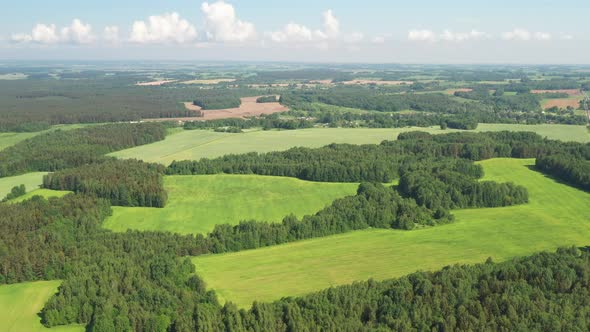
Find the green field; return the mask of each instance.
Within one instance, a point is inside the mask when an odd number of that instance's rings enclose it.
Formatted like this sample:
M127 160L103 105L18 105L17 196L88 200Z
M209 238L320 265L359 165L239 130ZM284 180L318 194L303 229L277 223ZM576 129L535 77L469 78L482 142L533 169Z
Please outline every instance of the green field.
M11 190L12 188L21 184L25 185L27 192L33 191L39 188L42 183L43 175L48 174L44 172L34 172L22 175L10 177L0 178L0 199L4 198Z
M384 140L391 140L396 139L399 133L413 130L421 130L433 133L446 133L452 130L441 131L439 127L422 128L411 127L407 128L381 129L357 128L320 128L284 131L253 131L240 134L218 133L212 131L200 130L183 131L169 136L163 141L112 153L111 155L120 158L133 158L165 164L169 164L175 160L197 160L201 158L211 158L218 157L228 154L236 154L250 152L264 152L285 150L296 146L319 147L332 143L373 144L379 143ZM590 136L585 126L547 125L516 125L494 124L479 124L477 131L498 131L502 130L525 131L533 131L550 138L571 141L590 142Z
M28 192L24 195L16 198L9 201L11 203L16 203L21 202L25 200L27 200L35 196L41 196L45 198L56 197L62 197L71 192L67 191L60 191L48 189L36 189L36 190L29 192Z
M206 233L211 231L215 225L224 223L235 224L242 220L254 219L259 221L280 222L284 216L293 213L297 216L315 213L338 198L355 194L358 185L350 183L324 183L304 181L292 178L249 175L204 175L200 176L165 176L165 187L170 198L165 208L121 207L113 207L113 215L105 221L104 227L116 231L126 231L127 229L168 231L186 234L193 233Z
M558 182L530 169L535 160L494 159L481 162L485 169L487 179L504 182L511 181L529 188L530 204L503 208L455 210L456 222L448 225L410 231L384 230L373 229L259 249L227 254L194 257L193 261L199 274L203 277L209 288L215 289L221 300L230 300L243 307L250 305L253 300L271 301L286 296L301 295L336 285L340 285L370 278L383 279L402 276L418 270L432 270L456 263L481 263L491 256L496 262L562 246L590 244L590 194Z
M38 314L51 296L56 293L61 281L40 281L36 282L31 282L0 286L0 330L7 332L24 332L45 331L49 332L72 331L84 331L84 327L78 325L62 326L51 328L47 328L42 325Z

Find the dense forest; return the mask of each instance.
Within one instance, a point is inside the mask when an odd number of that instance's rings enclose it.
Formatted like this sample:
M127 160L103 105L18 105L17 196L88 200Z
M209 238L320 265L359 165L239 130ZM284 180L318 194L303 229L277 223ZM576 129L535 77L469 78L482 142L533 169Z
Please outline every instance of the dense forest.
M98 197L110 200L112 205L127 206L164 207L167 200L167 194L163 186L163 180L164 166L157 164L150 164L135 160L122 160L112 159L101 163L85 165L75 168L71 168L44 175L42 187L55 190L65 190L80 193L93 194Z
M143 123L141 124L114 124L94 126L64 131L60 130L38 135L18 143L0 152L0 178L34 171L54 171L96 162L105 159L104 155L111 152L163 140L166 134L166 129L162 124L154 123Z

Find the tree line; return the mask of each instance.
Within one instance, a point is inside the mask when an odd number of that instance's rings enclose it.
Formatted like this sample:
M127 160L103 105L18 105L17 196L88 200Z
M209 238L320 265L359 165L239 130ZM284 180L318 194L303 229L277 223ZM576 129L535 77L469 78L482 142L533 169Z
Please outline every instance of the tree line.
M43 187L55 190L65 190L80 193L92 194L110 200L112 205L125 206L163 207L167 200L167 194L163 186L163 180L164 166L156 164L151 164L135 160L118 160L114 158L101 163L85 165L75 168L71 168L48 174L43 177Z
M584 190L590 191L590 158L586 157L586 158L577 157L564 153L558 153L558 154L539 156L536 160L536 168L542 172L549 174Z
M534 133L511 132L465 133L452 133L444 135L432 135L421 132L407 132L399 135L397 141L385 141L378 145L331 144L321 148L293 148L282 152L252 153L236 155L228 155L213 159L202 159L198 161L173 161L165 172L170 175L211 174L225 173L232 174L252 174L294 177L304 180L328 182L389 182L399 177L399 166L408 160L429 160L433 158L461 158L475 161L499 157L534 158L538 155L561 151L570 151L571 153L589 155L590 149L587 145L576 143L565 143L545 139Z
M166 129L163 124L155 123L141 123L139 124L114 124L94 126L70 130L58 130L36 136L20 142L10 147L0 151L0 177L11 176L36 171L54 171L97 162L105 160L105 154L123 149L154 142L165 139Z

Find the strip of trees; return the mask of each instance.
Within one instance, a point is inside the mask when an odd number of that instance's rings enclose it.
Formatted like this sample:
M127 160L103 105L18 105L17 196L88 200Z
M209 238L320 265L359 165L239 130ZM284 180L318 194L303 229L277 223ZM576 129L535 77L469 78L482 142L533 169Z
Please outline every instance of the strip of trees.
M166 129L163 124L155 123L141 123L139 124L114 124L95 126L71 130L58 130L36 136L18 143L0 152L0 177L12 176L34 171L54 171L102 161L106 159L105 154L119 150L163 140L166 134Z

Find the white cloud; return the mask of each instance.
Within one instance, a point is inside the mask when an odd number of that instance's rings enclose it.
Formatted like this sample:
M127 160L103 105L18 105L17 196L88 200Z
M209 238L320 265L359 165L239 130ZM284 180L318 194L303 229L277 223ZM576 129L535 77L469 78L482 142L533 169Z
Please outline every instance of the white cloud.
M440 34L435 33L431 30L426 29L422 30L415 29L408 32L408 40L413 41L423 41L432 42L439 41L458 42L462 42L472 40L478 40L490 37L489 35L483 32L474 29L468 32L454 32L450 30L445 30Z
M379 44L383 44L387 41L386 40L385 36L375 36L377 37L373 37L371 41L373 42L371 43Z
M537 40L541 40L545 41L546 40L550 40L552 39L552 35L548 33L542 32L537 32L534 34L534 38Z
M143 21L134 21L130 38L131 42L144 44L149 43L176 43L180 44L194 41L197 37L197 33L195 27L185 19L182 19L178 13L175 12L171 13L166 13L162 15L154 16L150 16L147 23Z
M471 40L477 40L485 38L487 35L484 33L476 30L472 30L469 32L461 32L455 33L449 30L445 30L441 35L440 37L442 40L456 42L461 42Z
M231 4L226 3L222 1L218 1L210 4L206 2L202 4L201 9L205 16L205 25L208 39L223 42L242 42L255 39L256 37L256 30L253 24L238 19L234 8Z
M67 27L62 28L61 33L61 37L64 42L69 42L73 43L86 44L90 43L94 40L94 36L92 34L92 29L90 25L82 23L79 19L74 19L71 25Z
M353 43L359 42L364 39L364 35L362 33L358 32L346 35L341 34L340 27L340 23L337 17L335 17L332 10L330 9L322 13L323 23L323 29L316 29L314 30L306 26L292 22L288 24L281 30L268 33L266 34L272 41L280 43L294 43L313 42L324 48L328 47L327 41L341 41Z
M330 9L323 13L324 25L325 34L329 37L334 37L338 35L340 31L340 25L339 21L333 14L332 10Z
M434 32L430 30L410 30L408 33L408 40L413 41L436 41L436 36Z
M574 36L569 34L563 34L561 37L562 40L573 40L574 38Z
M502 38L505 40L524 41L536 40L543 41L552 40L552 35L548 33L544 32L531 32L525 29L517 28L513 30L502 34Z
M11 39L15 42L31 42L43 44L71 43L74 44L87 44L93 42L94 38L90 24L85 24L79 19L74 19L70 25L61 29L59 34L55 24L37 24L32 30L30 34L22 33L13 34Z
M103 39L108 42L111 43L118 43L120 39L119 34L119 27L117 26L107 26L104 28L103 35Z

